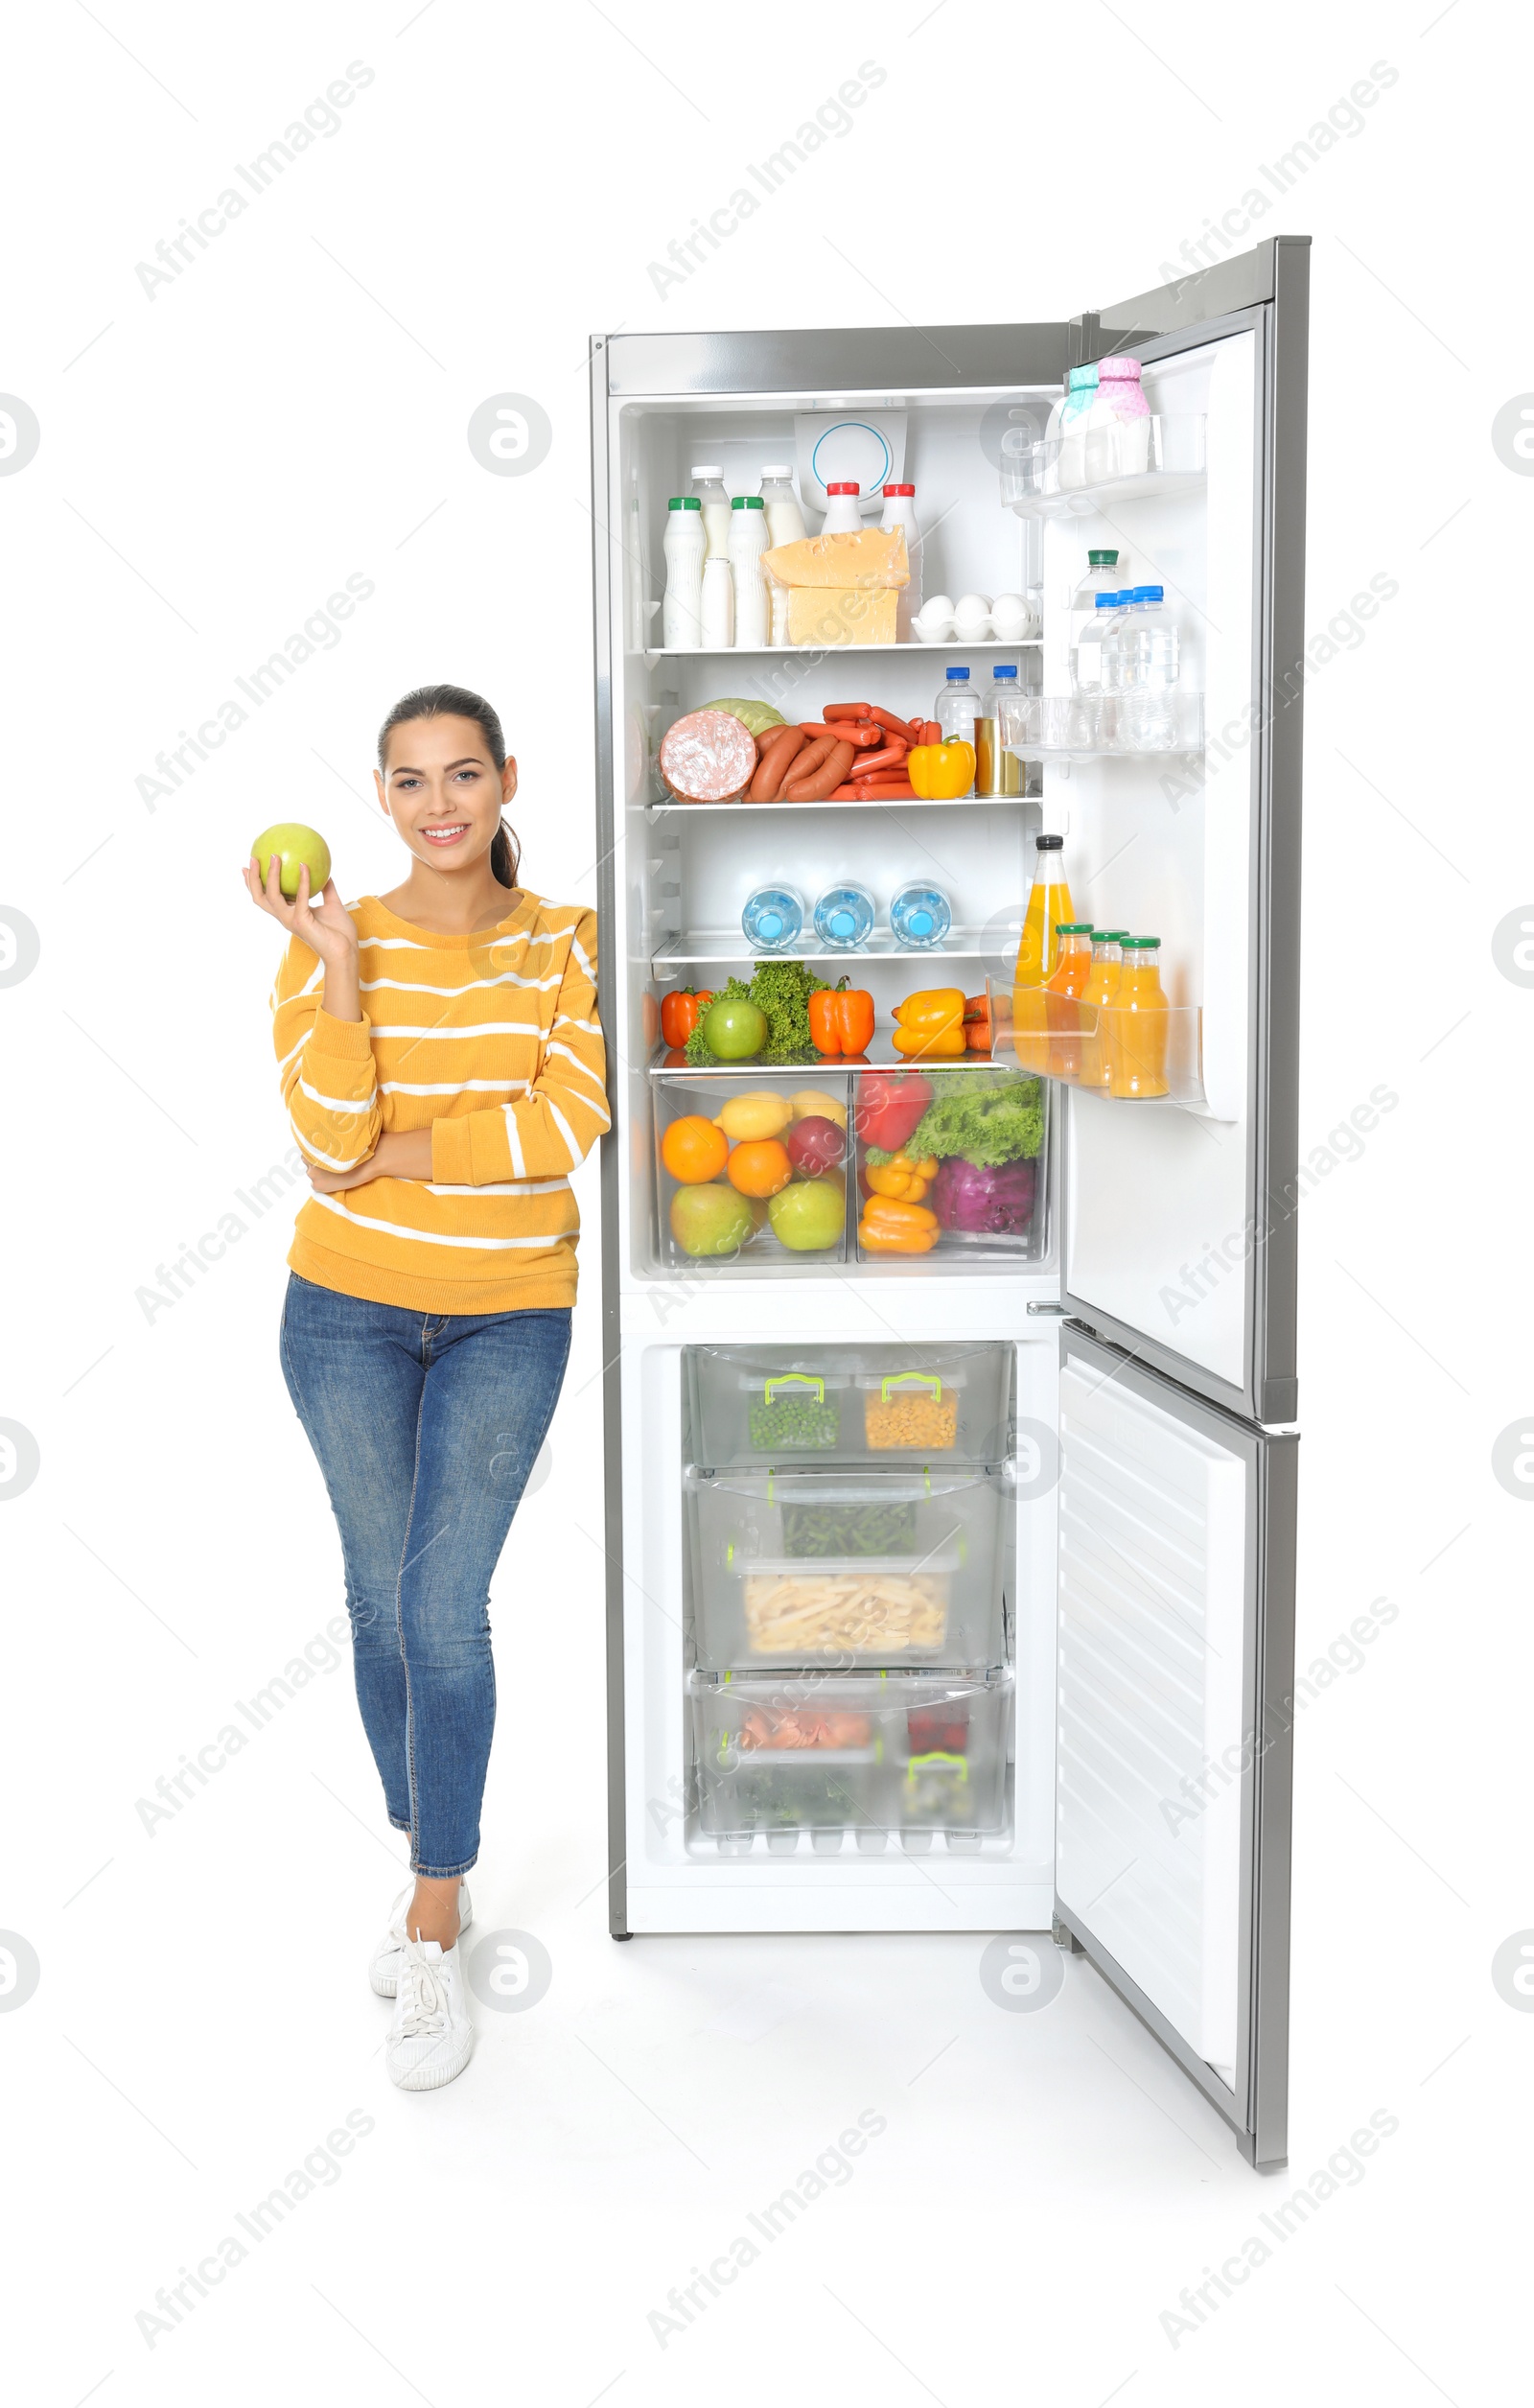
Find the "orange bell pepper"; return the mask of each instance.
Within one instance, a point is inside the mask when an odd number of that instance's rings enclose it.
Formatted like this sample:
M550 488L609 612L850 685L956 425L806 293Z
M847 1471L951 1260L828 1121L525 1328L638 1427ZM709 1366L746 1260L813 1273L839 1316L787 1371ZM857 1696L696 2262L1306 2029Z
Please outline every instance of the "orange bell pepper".
M961 989L951 988L918 992L898 1004L894 1016L897 1024L893 1039L894 1049L903 1057L925 1055L942 1058L960 1057L967 1050L965 1029L965 999Z
M810 995L807 1008L811 1038L819 1053L825 1057L855 1056L865 1053L873 1034L875 1014L872 996L869 992L848 988L845 977L837 986L821 989Z
M952 737L940 744L916 745L908 755L905 768L915 794L923 800L949 800L967 795L976 775L976 754L973 746L965 738Z
M935 1213L919 1204L874 1195L867 1199L857 1233L865 1251L902 1253L925 1253L938 1243L940 1231Z
M938 1164L934 1157L913 1161L902 1150L875 1164L872 1159L865 1161L863 1175L872 1195L885 1199L919 1203L937 1176Z

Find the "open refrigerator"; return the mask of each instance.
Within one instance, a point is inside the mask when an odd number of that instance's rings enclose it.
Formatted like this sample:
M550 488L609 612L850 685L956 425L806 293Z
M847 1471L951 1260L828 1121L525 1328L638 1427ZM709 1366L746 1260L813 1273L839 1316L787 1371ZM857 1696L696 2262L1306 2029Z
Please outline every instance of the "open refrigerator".
M1015 1930L1084 1952L1216 2107L1255 2166L1285 2162L1295 1457L1294 1271L1301 699L1308 243L1281 237L1197 277L1061 324L599 337L592 347L603 1013L616 1110L602 1174L613 1933ZM728 1257L689 1258L672 1238L663 1131L745 1090L814 1088L856 1119L863 1084L889 1065L889 1010L914 985L1008 982L1039 832L1062 833L1079 907L1097 923L1159 933L1177 1069L1165 1098L1120 1100L1040 1077L1033 1206L1001 1236L944 1239L921 1257L865 1257L850 1170L846 1226L818 1252L790 1252L765 1227ZM806 488L817 433L832 421L869 427L917 488L924 591L1035 596L1040 631L1032 641L669 653L659 647L666 504L706 458L748 493L765 462L796 457ZM679 804L659 778L659 741L676 717L725 695L765 699L795 722L857 697L908 716L928 709L946 664L1019 663L1018 792L960 802ZM888 934L830 965L809 941L794 950L828 979L851 969L879 1011L866 1062L695 1071L658 1041L657 1004L669 990L752 975L739 912L754 886L785 877L808 895L851 875L885 900L907 877L938 876L954 912L940 956L902 954ZM1174 751L1140 752L1050 705L1069 693L1070 602L1089 547L1110 545L1177 603L1186 710ZM1151 416L1142 457L1078 464L1063 484L1045 432L1070 368L1112 353L1137 358ZM991 1076L1024 1080L998 1032Z

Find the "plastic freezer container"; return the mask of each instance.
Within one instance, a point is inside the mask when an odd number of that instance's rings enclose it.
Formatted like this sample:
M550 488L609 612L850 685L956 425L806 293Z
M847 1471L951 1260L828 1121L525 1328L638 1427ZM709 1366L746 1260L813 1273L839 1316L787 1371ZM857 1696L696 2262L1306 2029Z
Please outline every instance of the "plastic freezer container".
M1011 1453L1008 1431L1013 1347L1003 1341L971 1344L904 1344L854 1346L784 1344L781 1347L694 1346L684 1350L691 1461L709 1470L762 1468L777 1464L914 1463L978 1466L1004 1461Z
M1003 1658L1002 1588L1010 1498L999 1478L986 1471L870 1471L858 1477L802 1471L690 1476L687 1486L692 1621L698 1665L717 1672L754 1667L988 1665Z
M697 1822L701 1832L735 1849L759 1837L784 1853L808 1830L813 1847L838 1849L848 1833L860 1848L874 1850L936 1832L978 1835L1003 1831L1007 1820L1006 1770L1012 1694L1011 1674L1001 1670L969 1678L901 1672L802 1678L690 1675Z

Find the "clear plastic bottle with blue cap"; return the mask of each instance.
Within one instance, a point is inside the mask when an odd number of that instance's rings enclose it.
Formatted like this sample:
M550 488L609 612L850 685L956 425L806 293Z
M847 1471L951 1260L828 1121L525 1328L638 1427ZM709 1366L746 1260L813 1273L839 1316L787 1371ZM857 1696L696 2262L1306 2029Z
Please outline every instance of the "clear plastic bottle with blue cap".
M924 879L905 885L890 902L891 928L900 946L915 948L928 948L941 946L951 925L951 908L942 891Z
M1176 740L1176 689L1180 672L1180 649L1177 620L1165 602L1164 588L1156 584L1133 588L1132 606L1123 621L1114 645L1120 698L1120 740L1141 750L1172 749Z
M988 688L977 696L974 741L976 753L975 795L980 798L1022 793L1021 761L1006 748L1017 733L1017 700L1020 690L1017 665L1003 663L994 666Z
M867 944L876 917L873 898L867 889L855 881L842 880L827 888L816 900L813 916L815 931L822 945L834 951L854 950Z
M753 952L785 952L797 943L804 925L804 908L802 897L790 886L774 883L754 890L743 908L741 925Z
M960 736L974 746L976 739L975 723L978 712L978 701L967 666L950 666L946 669L944 684L935 700L934 716L941 730L943 739ZM971 794L975 791L972 783L965 791Z

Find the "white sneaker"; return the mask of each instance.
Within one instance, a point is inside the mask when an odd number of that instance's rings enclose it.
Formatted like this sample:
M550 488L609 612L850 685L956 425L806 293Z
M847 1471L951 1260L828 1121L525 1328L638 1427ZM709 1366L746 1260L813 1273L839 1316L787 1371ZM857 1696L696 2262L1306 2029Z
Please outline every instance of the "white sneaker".
M413 1882L397 1897L391 1911L388 1929L375 1950L369 1965L369 1983L377 1995L390 1999L396 1997L400 1959L406 1941L406 1914L414 1891ZM460 1883L459 1896L460 1935L472 1922L472 1905L467 1882Z
M418 2092L442 2087L456 2077L468 2063L474 2046L474 2030L468 2015L461 1964L457 1945L444 1952L437 1942L406 1941L401 1956L396 2002L385 2051L388 2075L399 2088Z

